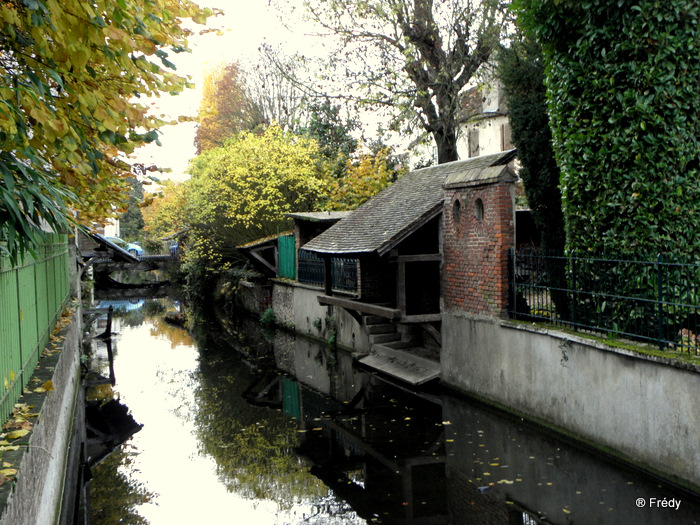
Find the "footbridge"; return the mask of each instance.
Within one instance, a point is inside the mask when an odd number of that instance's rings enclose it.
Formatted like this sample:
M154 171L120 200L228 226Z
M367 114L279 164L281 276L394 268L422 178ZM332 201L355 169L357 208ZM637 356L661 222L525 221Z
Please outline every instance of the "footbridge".
M113 279L111 275L118 272L129 275L129 281L133 281L132 277L135 272L148 272L158 270L169 272L175 270L179 262L179 258L176 253L166 254L137 256L124 250L101 235L85 231L85 236L81 238L80 255L81 274L92 268L95 278L96 287L104 289L136 290L151 289L167 286L170 282L166 280L157 281L142 279L137 280L141 282L124 282Z

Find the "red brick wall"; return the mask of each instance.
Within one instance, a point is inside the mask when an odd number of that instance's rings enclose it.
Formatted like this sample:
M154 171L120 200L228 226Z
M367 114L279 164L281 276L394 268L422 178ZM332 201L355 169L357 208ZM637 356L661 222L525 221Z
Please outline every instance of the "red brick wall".
M514 205L509 183L501 182L492 184L446 190L443 240L442 297L445 310L460 310L473 314L502 317L507 314L508 282L507 249L513 247L515 234L514 221ZM475 202L480 198L483 204L483 217L480 221L475 215ZM459 221L453 205L456 201L460 202Z

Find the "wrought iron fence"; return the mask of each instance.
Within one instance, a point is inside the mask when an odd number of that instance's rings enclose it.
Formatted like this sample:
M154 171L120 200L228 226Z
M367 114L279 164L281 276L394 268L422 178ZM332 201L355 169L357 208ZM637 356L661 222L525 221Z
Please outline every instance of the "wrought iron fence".
M40 352L48 342L53 328L70 294L69 285L69 256L66 236L54 235L53 242L37 247L36 256L25 254L20 264L12 266L8 258L0 257L0 380L4 385L0 399L0 419L5 419L10 413L37 365Z
M517 252L509 251L510 284L509 291L509 313L513 318L550 322L557 325L606 334L612 337L622 337L654 344L663 349L671 348L700 355L700 262L693 260L673 260L659 256L653 260L623 257L595 257L546 253L532 249Z
M331 260L332 289L352 293L357 292L357 267L358 263L357 259L333 257ZM302 283L314 285L323 286L324 282L324 263L322 258L312 252L300 249L298 253L298 281Z

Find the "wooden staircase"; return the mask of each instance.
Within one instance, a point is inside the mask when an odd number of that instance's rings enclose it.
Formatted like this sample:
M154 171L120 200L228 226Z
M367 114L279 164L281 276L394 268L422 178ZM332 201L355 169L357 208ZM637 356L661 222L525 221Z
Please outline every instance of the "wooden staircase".
M370 342L373 346L377 344L383 344L400 341L401 337L398 332L396 324L390 320L379 316L369 315L363 317L363 325L368 336Z
M360 362L370 367L414 385L418 385L435 378L439 377L440 371L439 362L426 357L430 352L410 341L404 341L397 328L397 324L381 316L362 315L362 323L371 344L370 353L360 359Z

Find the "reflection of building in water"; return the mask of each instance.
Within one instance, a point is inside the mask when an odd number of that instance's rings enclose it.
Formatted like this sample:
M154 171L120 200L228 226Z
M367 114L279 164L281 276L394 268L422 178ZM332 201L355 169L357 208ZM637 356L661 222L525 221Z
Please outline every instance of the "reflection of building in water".
M277 368L260 375L245 396L255 404L278 408L299 421L301 441L296 452L312 461L312 473L317 476L364 519L372 523L471 525L529 525L549 523L666 525L668 516L633 506L638 498L674 497L667 488L538 431L522 422L443 392L436 385L413 391L379 375L356 368L348 354L331 352L327 346L301 337L291 337L277 332L274 351ZM689 498L674 516L678 523L697 523L700 511ZM280 369L296 379L279 375Z

